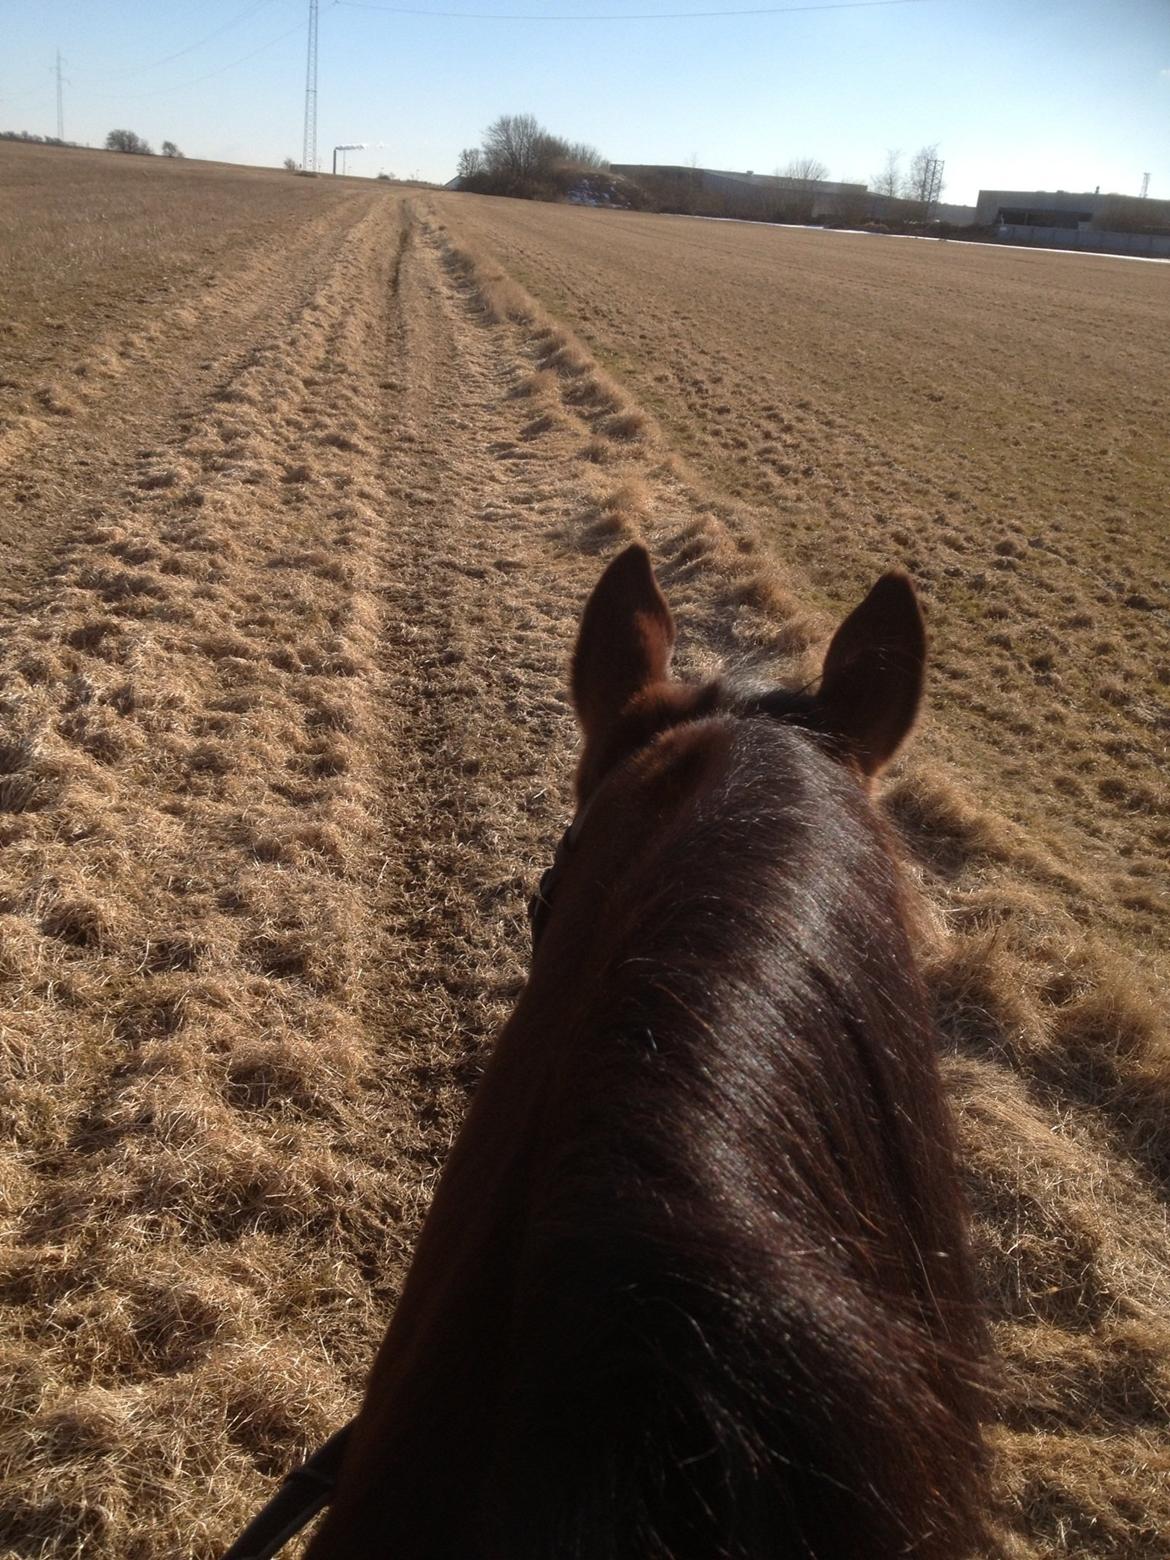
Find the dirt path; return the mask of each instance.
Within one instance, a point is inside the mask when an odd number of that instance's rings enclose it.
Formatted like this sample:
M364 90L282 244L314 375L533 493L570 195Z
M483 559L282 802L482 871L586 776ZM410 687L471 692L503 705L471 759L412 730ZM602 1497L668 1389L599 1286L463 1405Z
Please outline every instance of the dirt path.
M351 1412L485 1048L524 978L527 895L568 817L574 731L563 682L576 619L606 550L639 532L653 541L693 666L725 654L805 657L820 629L775 587L716 511L687 490L642 419L554 326L497 321L524 308L471 275L427 206L383 199L323 216L267 288L237 287L129 370L142 420L122 395L94 397L71 428L13 454L9 472L30 494L25 573L13 582L0 656L0 923L3 1270L1 1361L16 1414L1 1425L0 1550L16 1555L211 1556L269 1492L271 1479ZM1021 1048L1031 1010L1015 1009L962 936L940 954L938 987L967 1134L990 1292L1009 1365L1004 1487L1016 1510L1015 1554L1086 1553L1136 1553L1159 1521L1152 1417L1167 1354L1157 1303L1170 1267L1152 1172L1106 1114L1073 1120ZM1098 988L1086 978L1048 1002L1076 1015ZM954 878L981 861L971 842Z
M34 513L5 621L0 808L7 1124L1 1192L14 1236L5 1253L8 1314L5 1359L23 1414L6 1428L3 1542L15 1553L212 1553L264 1492L266 1479L351 1409L487 1039L514 998L526 961L525 895L567 816L572 726L562 682L571 633L597 561L565 545L586 479L531 430L532 404L511 394L532 365L480 321L443 267L438 239L385 201L309 232L280 291L237 285L195 326L163 338L136 380L137 424L125 384L9 468ZM69 503L49 517L58 485Z

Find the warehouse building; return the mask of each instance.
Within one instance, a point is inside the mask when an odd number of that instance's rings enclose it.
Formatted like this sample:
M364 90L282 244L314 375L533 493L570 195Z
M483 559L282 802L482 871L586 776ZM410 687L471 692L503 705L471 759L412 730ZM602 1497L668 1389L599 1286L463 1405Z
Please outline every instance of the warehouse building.
M1086 227L1118 197L1068 192L980 190L976 208L976 225L989 227L1002 225L1078 229Z
M1170 201L1092 192L980 190L976 211L976 225L994 230L997 237L1004 241L1170 258Z

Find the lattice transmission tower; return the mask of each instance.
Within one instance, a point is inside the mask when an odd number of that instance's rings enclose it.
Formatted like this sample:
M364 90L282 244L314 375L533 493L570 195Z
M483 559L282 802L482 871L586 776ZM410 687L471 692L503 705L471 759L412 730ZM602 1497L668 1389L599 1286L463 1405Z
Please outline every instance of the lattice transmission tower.
M318 22L319 0L310 0L306 76L304 130L302 168L307 172L317 172L317 89L318 67Z
M935 157L928 160L925 166L924 190L925 204L928 213L938 201L942 191L945 162L941 159Z

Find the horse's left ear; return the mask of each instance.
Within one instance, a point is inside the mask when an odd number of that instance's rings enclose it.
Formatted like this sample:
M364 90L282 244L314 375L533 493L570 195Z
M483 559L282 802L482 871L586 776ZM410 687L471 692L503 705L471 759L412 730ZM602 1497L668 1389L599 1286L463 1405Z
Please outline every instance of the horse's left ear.
M608 565L585 607L572 664L572 697L588 745L598 743L637 694L666 675L676 637L672 616L658 586L646 548L632 544Z
M867 777L875 775L892 759L914 725L923 690L926 652L925 627L915 591L909 577L900 571L883 574L860 605L839 625L826 654L817 702L817 725L835 738Z

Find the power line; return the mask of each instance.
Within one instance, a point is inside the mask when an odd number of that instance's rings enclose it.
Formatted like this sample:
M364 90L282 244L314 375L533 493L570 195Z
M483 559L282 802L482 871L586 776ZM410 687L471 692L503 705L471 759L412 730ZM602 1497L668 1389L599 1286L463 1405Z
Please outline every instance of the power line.
M36 86L24 90L18 93L0 92L0 103L16 102L32 96L43 95L45 89L41 86ZM52 70L53 66L48 68Z
M163 57L144 64L118 68L90 79L104 81L153 70L196 51L219 36L244 22L273 2L273 0L253 0L244 11L193 43Z
M462 11L432 10L378 4L371 0L332 0L335 6L422 18L523 22L602 22L667 21L734 18L877 8L934 3L933 0L831 0L822 4L803 4L732 9L667 12L609 13L486 13Z
M301 30L299 21L296 25L245 55L186 83L141 93L127 95L103 93L89 95L111 101L136 101L181 92L210 80L253 59Z

